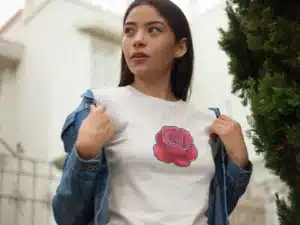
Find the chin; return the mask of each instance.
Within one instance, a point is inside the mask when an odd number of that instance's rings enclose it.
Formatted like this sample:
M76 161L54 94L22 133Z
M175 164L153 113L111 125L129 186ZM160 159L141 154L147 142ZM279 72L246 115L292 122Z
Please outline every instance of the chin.
M133 74L137 76L143 76L147 74L149 74L150 70L148 68L139 66L137 69L137 67L133 68L130 69Z

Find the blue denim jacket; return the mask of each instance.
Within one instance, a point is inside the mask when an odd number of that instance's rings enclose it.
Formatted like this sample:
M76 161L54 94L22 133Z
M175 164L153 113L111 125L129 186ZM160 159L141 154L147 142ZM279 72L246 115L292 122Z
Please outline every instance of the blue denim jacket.
M101 151L95 159L86 161L79 158L74 145L80 125L84 118L88 115L90 105L96 103L92 90L87 90L83 95L82 102L72 113L68 115L62 130L61 136L67 156L61 179L52 202L54 217L58 225L106 225L109 217L108 212L108 170L105 155L105 150ZM215 175L211 182L209 198L209 206L206 214L208 218L208 225L229 225L228 217L235 207L240 197L244 194L250 179L252 172L252 166L251 161L246 168L239 168L230 158L226 156L223 145L219 138L209 140L210 142L215 160L216 170ZM216 116L219 116L218 110L215 110Z

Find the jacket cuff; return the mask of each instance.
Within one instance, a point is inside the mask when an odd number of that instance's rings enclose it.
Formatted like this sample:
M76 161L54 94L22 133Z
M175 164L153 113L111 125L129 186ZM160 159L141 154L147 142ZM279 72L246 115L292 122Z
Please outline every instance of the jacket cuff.
M98 153L96 157L93 159L89 160L85 160L79 157L78 153L75 147L73 147L71 152L67 159L66 166L72 173L80 174L84 173L86 175L84 176L89 176L88 174L90 174L90 176L94 176L93 174L95 174L101 169L102 165L102 151Z
M229 176L234 183L235 181L236 186L242 186L248 184L252 173L252 164L249 160L249 163L243 168L240 167L233 161L228 157L226 172L227 176Z

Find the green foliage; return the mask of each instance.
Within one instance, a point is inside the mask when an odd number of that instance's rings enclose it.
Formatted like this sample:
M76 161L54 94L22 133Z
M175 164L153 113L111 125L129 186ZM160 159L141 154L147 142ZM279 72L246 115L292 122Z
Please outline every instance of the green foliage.
M266 167L279 176L281 180L287 184L290 189L288 204L277 196L278 215L281 225L297 225L300 220L300 192L296 190L300 187L300 1L290 0L285 1L273 0L233 0L234 5L227 4L226 11L229 21L228 30L220 29L221 37L219 44L229 57L229 73L233 76L232 93L238 94L244 105L249 104L253 115L248 119L251 129L249 133L254 145L256 152L264 156Z

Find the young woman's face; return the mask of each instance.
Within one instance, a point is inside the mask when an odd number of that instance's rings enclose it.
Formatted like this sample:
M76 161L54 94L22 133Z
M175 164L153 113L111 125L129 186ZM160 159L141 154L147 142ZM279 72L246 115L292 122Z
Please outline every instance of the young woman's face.
M178 51L178 44L175 43L175 36L167 22L164 18L160 16L158 12L154 7L147 5L142 5L133 8L126 19L124 26L123 35L122 47L126 62L131 72L136 76L145 76L146 79L154 79L159 78L156 76L161 76L170 72L172 67L172 62Z

